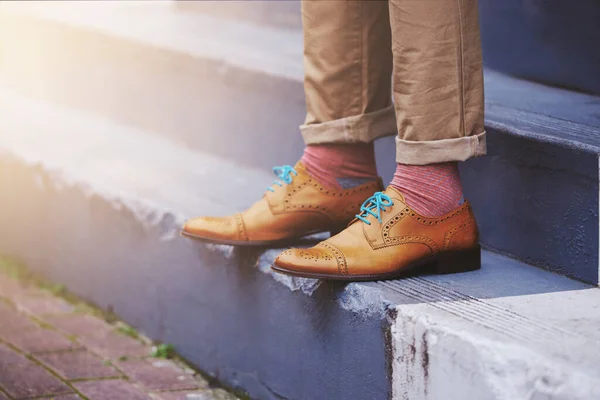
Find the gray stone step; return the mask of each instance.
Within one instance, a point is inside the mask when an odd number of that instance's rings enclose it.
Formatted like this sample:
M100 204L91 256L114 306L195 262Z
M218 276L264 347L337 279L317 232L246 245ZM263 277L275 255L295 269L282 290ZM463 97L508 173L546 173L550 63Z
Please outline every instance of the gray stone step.
M302 36L299 31L268 28L196 14L177 12L171 2L153 2L0 3L0 36L19 38L4 42L1 58L2 73L5 79L31 95L79 109L109 116L116 121L168 136L192 147L234 159L246 165L268 168L297 159L302 151L302 139L298 129L304 118L304 98L302 88Z
M184 12L198 13L218 16L229 19L238 20L262 26L272 26L280 28L295 29L301 29L301 3L299 0L283 1L271 0L235 1L221 1L205 2L197 1L175 0L175 8Z
M184 219L195 214L223 214L241 210L260 195L272 179L266 173L186 147L177 142L99 117L33 100L2 86L0 95L0 252L23 259L32 269L102 307L111 310L152 339L174 344L180 354L208 373L258 399L299 399L522 400L528 399L599 400L600 289L485 251L480 271L444 276L426 276L394 281L341 284L280 276L270 272L269 266L279 250L247 249L202 244L179 237L178 229Z
M483 49L487 64L498 70L537 81L576 89L600 95L600 78L597 72L600 68L600 58L597 52L592 50L600 40L600 26L597 22L600 17L600 3L588 0L573 3L557 1L549 2L523 2L519 0L508 0L500 2L493 0L483 0L479 2Z
M18 38L4 42L2 70L5 82L32 96L109 118L117 122L170 138L186 146L265 170L274 165L293 163L300 155L303 145L296 126L303 120L301 32L297 29L279 29L196 13L182 12L168 2L4 3L0 4L0 31L3 37ZM473 201L481 227L483 244L489 248L551 270L594 284L599 283L598 154L600 138L600 99L596 97L530 83L489 71L486 75L487 126L490 156L468 162L461 167L466 195ZM392 136L376 142L379 172L388 182L394 170L394 145Z
M461 165L462 181L469 199L473 202L484 242L491 249L517 257L527 262L598 285L599 260L598 256L599 226L598 213L600 134L600 98L514 79L488 70L486 77L486 128L488 132L488 156L471 160Z

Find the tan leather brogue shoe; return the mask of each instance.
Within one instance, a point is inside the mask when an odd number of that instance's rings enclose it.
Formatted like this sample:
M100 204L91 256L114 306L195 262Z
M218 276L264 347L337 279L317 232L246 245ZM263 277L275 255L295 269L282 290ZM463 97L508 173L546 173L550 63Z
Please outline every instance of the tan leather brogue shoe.
M391 279L427 271L443 274L475 270L480 268L480 247L478 243L479 236L476 222L469 203L465 203L453 211L439 218L424 217L407 206L403 195L390 186L384 193L380 192L376 193L364 203L356 219L343 231L311 248L305 249L289 249L280 254L274 262L272 269L281 273L303 277L334 280L346 280L350 281Z
M190 220L184 225L182 235L210 243L244 246L281 246L288 245L307 235L324 232L336 233L345 228L359 210L362 203L375 190L382 190L381 178L350 189L333 190L324 187L309 175L302 163L298 162L294 168L287 166L273 168L278 178L259 201L244 212L225 217L199 217Z

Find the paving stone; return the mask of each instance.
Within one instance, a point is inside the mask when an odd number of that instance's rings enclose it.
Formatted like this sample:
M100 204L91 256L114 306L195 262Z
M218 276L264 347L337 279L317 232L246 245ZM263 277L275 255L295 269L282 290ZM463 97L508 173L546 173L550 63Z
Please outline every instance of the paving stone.
M198 380L191 374L186 372L170 360L146 359L134 359L116 363L123 372L129 376L132 381L138 382L148 389L157 391L168 390L175 390L196 389L209 386L204 380Z
M64 332L71 335L82 336L97 335L101 332L107 332L111 331L115 328L106 322L99 318L84 314L73 313L71 314L64 314L48 315L43 317L43 320Z
M235 400L238 398L236 396L222 389L213 389L215 390L192 391L168 392L163 392L155 394L160 400Z
M0 295L11 299L26 296L41 294L42 292L41 290L33 286L23 284L18 281L8 277L5 275L0 275Z
M5 340L9 342L23 351L29 353L36 353L57 351L72 350L77 348L81 348L81 345L70 341L57 332L39 327L34 328L29 330L13 331L6 332L0 335Z
M64 394L73 392L68 386L49 373L42 367L14 351L6 346L0 344L0 386L11 396L17 399Z
M75 394L70 394L68 395L64 395L52 397L52 399L50 400L79 400L83 399L79 396Z
M56 353L50 353L36 356L38 359L49 366L61 376L67 380L82 379L117 377L121 375L116 369L109 365L105 365L103 361L99 359L86 350L76 350L76 351Z
M148 356L151 352L151 346L146 345L135 339L126 336L120 333L113 331L107 332L99 332L96 334L79 338L80 342L96 353L104 357L112 359L117 359L123 356Z
M28 317L5 303L0 301L0 337L3 337L3 334L7 332L18 331L29 329L34 329L39 326L35 323Z
M99 380L97 381L88 381L75 383L74 386L85 396L90 400L152 400L150 396L146 394L128 382L123 380Z
M19 310L38 316L47 314L70 313L74 311L73 306L61 298L48 295L41 295L37 296L26 296L16 299L12 299Z

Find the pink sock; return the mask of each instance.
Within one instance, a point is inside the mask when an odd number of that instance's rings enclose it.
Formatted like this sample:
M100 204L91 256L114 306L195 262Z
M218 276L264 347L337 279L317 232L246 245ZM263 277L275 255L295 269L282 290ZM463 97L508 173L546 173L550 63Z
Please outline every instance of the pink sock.
M425 165L413 165L397 164L397 168L392 181L390 185L397 189L403 194L408 205L423 216L438 217L450 212L461 204L463 196L458 169L458 163L453 162Z
M377 179L377 173L375 159L374 146L372 142L370 143L352 144L332 144L310 145L305 148L301 161L304 165L311 176L312 176L323 185L330 188L350 188Z

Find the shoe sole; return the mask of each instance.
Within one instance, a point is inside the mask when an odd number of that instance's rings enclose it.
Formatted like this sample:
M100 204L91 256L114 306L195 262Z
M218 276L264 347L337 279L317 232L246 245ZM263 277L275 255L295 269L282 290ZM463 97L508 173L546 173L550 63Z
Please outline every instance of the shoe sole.
M339 281L370 281L387 280L404 278L426 273L445 274L468 272L477 270L481 268L481 247L478 245L470 249L444 252L425 259L418 260L406 267L395 271L379 274L369 274L343 275L311 273L295 271L280 267L274 264L270 267L273 271L284 274L297 277Z
M192 234L185 231L179 232L182 236L206 243L212 244L233 246L240 247L256 247L279 248L288 247L296 245L309 244L313 244L323 240L321 239L310 240L307 236L329 232L332 236L340 231L324 231L320 231L310 232L298 237L267 241L247 241L225 240L210 238Z

